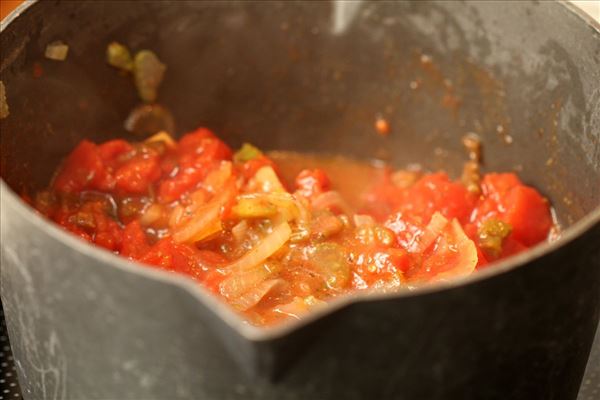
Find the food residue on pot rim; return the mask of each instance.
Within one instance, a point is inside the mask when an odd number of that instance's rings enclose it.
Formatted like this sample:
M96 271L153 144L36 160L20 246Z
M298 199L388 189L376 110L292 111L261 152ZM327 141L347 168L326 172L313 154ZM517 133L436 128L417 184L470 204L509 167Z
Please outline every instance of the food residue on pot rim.
M45 52L45 57L52 60L59 61L63 61L67 58L69 47L61 41L54 41L47 45Z
M107 46L106 55L106 60L108 64L123 71L132 73L134 82L140 99L146 103L151 103L155 102L158 96L158 90L163 79L167 67L163 64L154 52L149 50L139 50L132 59L131 53L127 47L117 42L112 42Z
M6 97L6 89L4 84L1 80L0 83L0 119L3 119L9 116L9 109Z
M388 121L383 116L379 115L378 115L375 120L375 128L378 134L382 136L386 136L390 134L390 125Z

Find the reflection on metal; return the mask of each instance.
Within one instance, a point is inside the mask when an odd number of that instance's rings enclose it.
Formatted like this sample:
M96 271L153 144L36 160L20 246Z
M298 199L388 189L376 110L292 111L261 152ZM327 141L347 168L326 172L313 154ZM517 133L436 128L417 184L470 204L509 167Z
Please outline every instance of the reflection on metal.
M363 3L362 0L351 1L339 0L335 0L333 3L333 8L332 33L336 35L344 34L347 29L351 24L357 15L359 10Z

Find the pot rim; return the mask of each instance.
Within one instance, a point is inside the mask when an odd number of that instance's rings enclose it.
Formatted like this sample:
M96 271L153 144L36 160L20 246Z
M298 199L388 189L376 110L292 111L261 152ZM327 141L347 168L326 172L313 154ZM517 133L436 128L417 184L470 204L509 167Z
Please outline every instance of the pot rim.
M263 327L253 326L246 322L230 307L211 293L201 285L182 275L157 269L144 267L141 263L135 262L88 243L60 228L43 217L24 202L20 198L4 180L0 178L0 199L3 204L10 204L19 216L28 220L47 235L85 256L92 257L126 272L177 286L187 292L205 305L222 320L245 339L256 342L264 342L280 338L335 312L356 303L424 296L478 283L513 270L540 258L565 246L596 226L600 226L600 204L563 232L556 241L541 243L526 251L494 263L494 267L485 269L464 277L458 278L448 282L439 282L413 288L404 288L396 292L380 293L371 293L367 292L337 297L329 301L327 305L311 312L299 319L293 319L273 326ZM574 4L561 1L559 3L600 35L600 23ZM0 33L32 5L36 4L39 0L26 0L3 19L0 23Z

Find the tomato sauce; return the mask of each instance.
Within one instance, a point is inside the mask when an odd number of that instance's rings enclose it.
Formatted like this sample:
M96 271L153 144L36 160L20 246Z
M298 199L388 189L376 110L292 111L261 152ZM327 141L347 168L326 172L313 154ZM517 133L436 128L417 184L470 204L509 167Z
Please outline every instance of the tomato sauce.
M426 173L418 169L395 170L386 165L359 162L339 157L322 157L283 152L264 153L248 143L235 152L208 129L200 128L175 140L162 132L138 144L115 139L98 145L84 139L61 164L48 189L38 193L33 201L35 209L67 230L89 242L147 266L183 274L199 282L257 326L270 325L289 318L299 318L333 297L360 291L386 291L460 278L548 239L550 232L556 227L547 199L512 173L488 173L467 184L450 178L445 172Z

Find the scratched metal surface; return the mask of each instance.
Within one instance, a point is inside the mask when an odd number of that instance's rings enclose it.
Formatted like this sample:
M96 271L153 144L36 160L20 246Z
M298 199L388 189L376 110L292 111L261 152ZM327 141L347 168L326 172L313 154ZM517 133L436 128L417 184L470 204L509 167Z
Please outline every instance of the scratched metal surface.
M579 394L578 400L595 400L600 398L600 326L596 332L596 336L586 371ZM600 1L573 1L576 5L592 16L595 20L600 21Z
M5 323L3 309L0 304L0 400L22 400L21 390L19 386L13 358ZM577 400L597 400L600 396L600 328L596 334L596 339L590 357L586 371Z

